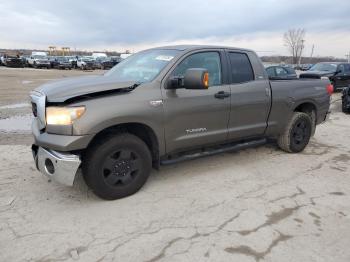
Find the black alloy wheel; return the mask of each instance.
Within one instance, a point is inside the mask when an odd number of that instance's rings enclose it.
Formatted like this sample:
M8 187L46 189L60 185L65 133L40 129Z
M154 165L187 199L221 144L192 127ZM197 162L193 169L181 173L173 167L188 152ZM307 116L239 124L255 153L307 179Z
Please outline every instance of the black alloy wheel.
M140 157L136 152L126 149L122 149L124 150L119 150L109 155L105 160L102 166L102 170L104 178L104 180L108 185L113 186L117 186L115 187L126 185L130 183L135 179L139 172L141 167Z

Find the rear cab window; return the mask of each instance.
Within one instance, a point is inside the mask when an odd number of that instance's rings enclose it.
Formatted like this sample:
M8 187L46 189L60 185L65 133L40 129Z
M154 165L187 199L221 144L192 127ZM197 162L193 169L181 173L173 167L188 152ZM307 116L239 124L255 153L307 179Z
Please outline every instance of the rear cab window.
M248 56L246 53L230 51L228 53L229 62L231 66L231 83L235 84L248 82L256 80L255 79L254 72Z

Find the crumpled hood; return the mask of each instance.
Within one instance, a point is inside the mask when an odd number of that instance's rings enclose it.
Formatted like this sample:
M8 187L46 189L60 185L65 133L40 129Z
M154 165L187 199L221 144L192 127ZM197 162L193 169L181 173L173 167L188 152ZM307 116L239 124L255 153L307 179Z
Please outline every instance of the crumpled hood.
M42 85L34 90L42 93L46 95L48 102L63 102L68 99L84 95L107 91L130 87L136 83L132 81L125 82L121 82L114 78L109 77L99 75L101 76L86 76L70 78L65 79L46 83L47 84Z

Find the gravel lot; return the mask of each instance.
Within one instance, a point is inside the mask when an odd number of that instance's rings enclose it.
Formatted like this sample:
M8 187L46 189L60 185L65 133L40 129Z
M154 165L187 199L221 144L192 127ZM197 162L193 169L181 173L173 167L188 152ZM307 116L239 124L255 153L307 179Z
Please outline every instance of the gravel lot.
M158 172L154 171L145 187L136 195L116 201L103 201L97 198L87 189L80 175L72 189L49 181L35 170L30 150L31 138L27 124L30 119L30 109L27 98L29 90L46 81L78 74L96 74L102 71L88 72L47 70L9 69L0 67L0 261L192 261L325 261L350 261L350 178L349 174L350 154L350 116L340 113L340 94L334 94L330 121L317 127L316 134L305 151L299 154L288 154L281 151L273 144L234 153L228 153L161 168Z

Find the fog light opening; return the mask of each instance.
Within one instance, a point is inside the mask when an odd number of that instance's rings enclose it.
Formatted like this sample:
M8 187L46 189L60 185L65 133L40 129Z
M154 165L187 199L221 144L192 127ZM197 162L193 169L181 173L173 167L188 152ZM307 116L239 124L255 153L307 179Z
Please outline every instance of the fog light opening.
M55 170L54 166L51 160L47 158L45 160L45 167L46 171L50 174L52 174L56 171Z

